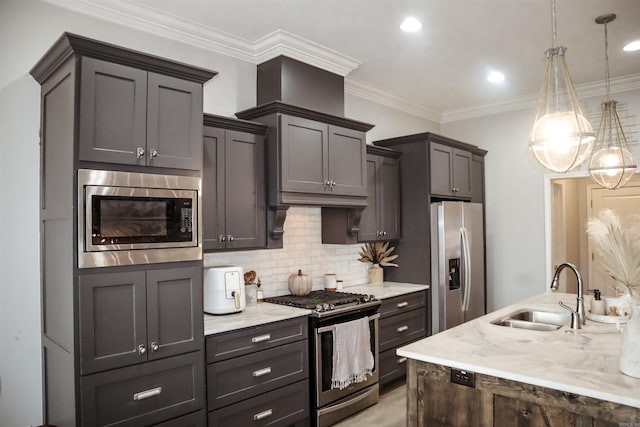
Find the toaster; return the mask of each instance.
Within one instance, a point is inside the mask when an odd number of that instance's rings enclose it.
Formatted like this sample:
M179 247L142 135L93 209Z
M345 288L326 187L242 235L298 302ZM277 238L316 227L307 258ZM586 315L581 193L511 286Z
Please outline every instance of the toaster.
M243 272L242 266L214 266L204 269L203 284L204 312L212 314L225 314L239 312L243 310L246 305Z

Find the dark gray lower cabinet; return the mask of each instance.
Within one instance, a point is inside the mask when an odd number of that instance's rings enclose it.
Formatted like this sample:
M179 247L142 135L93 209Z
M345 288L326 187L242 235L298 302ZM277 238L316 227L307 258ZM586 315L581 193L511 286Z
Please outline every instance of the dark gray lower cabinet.
M238 330L207 337L207 376L208 425L217 427L230 426L273 426L308 425L310 411L309 402L307 317L301 317L284 321L265 324L258 327Z
M155 427L203 427L207 426L206 411L201 409L200 411L179 417L159 424L155 424Z
M423 338L427 335L427 291L425 290L383 300L380 310L379 332L380 336L380 373L379 382L381 389L405 378L406 372L406 358L395 355L397 348L416 340Z
M201 409L204 404L204 392L203 351L196 352L82 377L81 382L82 397L81 402L81 426L146 426Z
M79 276L79 320L81 357L80 370L83 375L203 349L202 292L202 271L200 267L184 267L83 275Z

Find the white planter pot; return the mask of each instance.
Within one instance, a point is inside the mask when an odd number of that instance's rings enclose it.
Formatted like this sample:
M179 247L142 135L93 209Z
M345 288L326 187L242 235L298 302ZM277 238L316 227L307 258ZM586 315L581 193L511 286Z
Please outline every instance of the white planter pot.
M640 305L635 305L633 308L632 316L625 326L622 336L622 344L619 364L619 368L622 373L631 377L640 378Z

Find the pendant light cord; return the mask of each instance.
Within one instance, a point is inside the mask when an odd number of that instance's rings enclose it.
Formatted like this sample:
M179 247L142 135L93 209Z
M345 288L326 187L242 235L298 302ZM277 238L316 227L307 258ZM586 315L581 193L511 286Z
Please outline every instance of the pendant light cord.
M556 12L556 0L552 0L552 46L553 48L557 48L557 33Z
M609 54L608 39L607 22L604 23L605 46L605 51L606 73L606 88L607 102L611 102L610 79Z

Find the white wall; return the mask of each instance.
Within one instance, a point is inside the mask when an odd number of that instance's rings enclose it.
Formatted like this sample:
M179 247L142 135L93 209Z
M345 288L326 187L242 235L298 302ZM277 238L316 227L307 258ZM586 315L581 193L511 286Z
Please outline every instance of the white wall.
M217 71L219 75L204 86L204 111L228 116L255 105L255 65L170 40L98 20L34 0L0 0L0 181L0 224L4 225L0 244L0 427L21 427L41 424L42 406L40 328L39 240L39 130L40 110L39 85L29 74L29 70L62 33L66 31ZM438 129L434 123L348 96L347 117L376 124L375 132L368 137L369 141L385 137ZM348 280L362 279L365 265L354 260L357 245L339 248L332 245L316 245L314 251L321 252L313 267L314 257L305 265L318 277L335 263L335 270ZM301 218L312 217L309 231L315 240L320 230L316 211L301 211L302 217L294 209L285 226L287 230L286 243L296 236L295 223ZM246 259L267 259L265 251L243 252ZM295 246L285 248L276 258L294 251L303 256L305 251ZM276 286L273 290L281 289L283 276L294 266L287 265Z
M548 287L545 260L546 247L545 236L545 218L544 185L546 170L540 166L528 151L528 134L536 112L532 109L442 124L441 133L450 137L469 142L488 150L485 162L486 186L487 267L488 309L493 310L545 291ZM637 123L634 129L637 133L640 120L640 89L623 93L614 94L613 98L625 104L631 122ZM592 122L598 125L599 106L604 96L581 100ZM633 149L637 162L640 158L640 151L636 145Z

